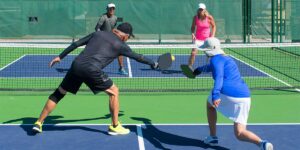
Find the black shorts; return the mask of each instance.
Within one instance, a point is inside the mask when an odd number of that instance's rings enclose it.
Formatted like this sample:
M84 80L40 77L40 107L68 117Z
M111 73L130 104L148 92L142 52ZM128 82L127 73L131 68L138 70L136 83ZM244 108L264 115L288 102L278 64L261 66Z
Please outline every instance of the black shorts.
M76 71L71 67L69 71L68 71L61 84L60 85L63 89L71 93L76 94L80 87L82 83L85 83L91 90L94 94L96 94L102 91L104 91L110 88L113 84L112 80L102 71L101 70L93 71L86 71L88 70L80 71L76 70Z

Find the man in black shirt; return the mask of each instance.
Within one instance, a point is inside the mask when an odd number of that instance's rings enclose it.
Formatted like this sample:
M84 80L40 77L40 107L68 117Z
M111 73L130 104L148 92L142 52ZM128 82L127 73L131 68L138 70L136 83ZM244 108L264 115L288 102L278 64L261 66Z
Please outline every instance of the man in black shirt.
M119 92L118 88L106 74L102 70L116 58L121 55L134 59L139 62L150 65L154 69L158 68L158 64L150 59L147 58L140 54L133 52L125 42L132 36L132 26L128 23L123 23L111 32L99 31L91 34L73 43L68 47L57 57L50 62L50 66L52 66L78 47L86 45L85 49L76 57L59 87L55 91L54 93L50 95L39 118L36 122L33 128L33 131L42 132L42 125L45 119L56 106L59 101L64 97L67 92L70 92L76 94L83 82L96 94L103 91L109 95L109 106L112 119L112 123L109 127L108 133L112 135L124 134L128 134L130 131L122 126L118 120L119 106L119 99L118 101Z
M115 14L115 4L111 3L109 3L106 8L107 10L107 12L102 15L97 23L96 27L95 28L96 31L107 31L111 32L115 27L117 23L117 16ZM123 60L123 56L119 56L118 58L119 70L119 74L123 75L127 75L128 74L125 69L124 67Z

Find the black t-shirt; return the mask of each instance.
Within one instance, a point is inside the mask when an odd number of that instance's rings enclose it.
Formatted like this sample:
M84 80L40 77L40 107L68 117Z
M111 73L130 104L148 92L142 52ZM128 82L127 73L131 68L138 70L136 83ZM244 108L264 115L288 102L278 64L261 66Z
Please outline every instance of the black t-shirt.
M116 58L121 55L126 56L135 60L139 62L153 66L155 65L155 62L148 58L140 54L133 52L130 47L112 32L101 31L97 31L73 43L67 48L58 56L62 59L68 54L78 47L86 45L85 49L77 56L73 62L77 69L78 68L84 69L101 70L109 64Z

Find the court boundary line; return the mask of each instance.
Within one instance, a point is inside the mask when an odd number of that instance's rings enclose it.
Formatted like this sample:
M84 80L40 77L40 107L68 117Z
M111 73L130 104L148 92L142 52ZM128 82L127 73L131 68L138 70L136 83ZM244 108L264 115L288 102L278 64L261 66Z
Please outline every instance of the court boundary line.
M250 65L248 66L252 67L257 70L262 71L260 72L264 73L270 77L282 83L287 86L292 87L294 87L292 85L282 80L277 78L270 74L265 72L265 71L259 69L253 66L248 63L246 63L246 62L239 59L231 55L229 55L236 59L246 64L246 65ZM300 89L295 88L296 91L300 92Z
M139 150L145 150L145 146L144 141L142 130L142 125L136 125L137 130L137 134L138 140Z
M0 68L0 71L4 70L6 68L15 63L27 55L25 54L19 57L13 61L4 66L5 67Z
M188 124L180 123L173 123L175 124L169 123L155 123L151 124L123 124L121 125L128 126L136 126L140 125L140 126L145 125L149 125L166 126L208 126L208 123L192 123ZM59 124L42 124L45 126L107 126L112 125L108 123L106 124L70 124L63 124L57 123ZM274 125L272 126L285 125L293 125L297 126L300 125L300 123L248 123L247 126L249 125L252 126L267 126ZM19 125L28 126L33 126L33 124L5 124L1 123L0 126L21 126ZM231 126L234 124L232 123L217 123L217 126Z
M128 71L128 77L130 78L134 77L132 75L131 63L129 58L127 57L126 56L127 61Z

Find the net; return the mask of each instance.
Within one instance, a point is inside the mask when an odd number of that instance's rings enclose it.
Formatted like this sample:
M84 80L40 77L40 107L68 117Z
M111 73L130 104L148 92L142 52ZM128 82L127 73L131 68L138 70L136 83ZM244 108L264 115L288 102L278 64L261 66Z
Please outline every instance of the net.
M52 90L58 87L59 84L68 70L74 58L82 51L83 47L77 49L66 57L58 64L51 68L48 67L48 63L64 49L69 44L35 44L13 43L0 43L0 90L31 90L35 91L44 90ZM213 81L210 73L203 73L195 79L188 79L184 77L180 69L180 64L187 64L191 50L195 46L191 45L129 45L133 50L146 56L156 61L159 55L170 51L176 57L171 68L163 72L155 70L151 70L148 65L141 64L128 58L124 58L124 65L129 74L125 75L118 74L118 63L116 60L103 69L108 75L119 87L121 91L156 91L160 92L167 91L192 91L207 90L211 89L213 85ZM300 61L299 57L300 49L300 44L293 44L242 44L228 45L224 44L223 48L227 54L235 60L244 79L251 89L285 88L300 88ZM199 53L196 58L194 68L200 65L206 64L208 61L205 55ZM80 90L88 90L87 86L83 85Z

